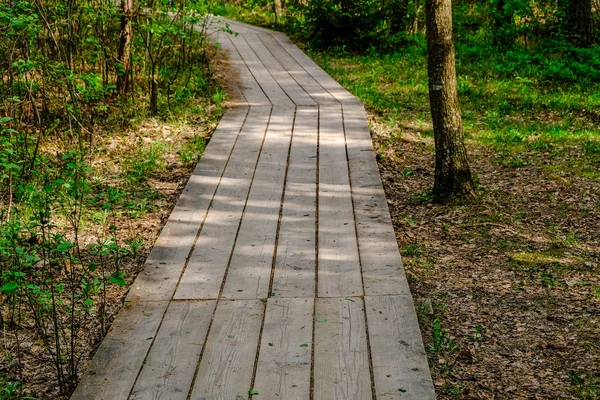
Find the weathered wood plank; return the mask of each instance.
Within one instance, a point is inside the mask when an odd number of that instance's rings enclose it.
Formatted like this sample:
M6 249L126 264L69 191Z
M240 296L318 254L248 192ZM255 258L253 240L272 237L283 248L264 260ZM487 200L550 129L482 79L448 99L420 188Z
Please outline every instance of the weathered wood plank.
M315 267L316 263L315 236L316 223L315 219L316 207L316 176L318 133L318 108L300 107L296 113L296 119L290 152L289 164L279 233L276 259L272 290L278 297L304 297L315 296Z
M237 300L233 301L223 300L218 303L213 322L191 395L191 399L222 399L230 400L247 399L251 383L264 311L264 303L259 300Z
M187 266L175 294L175 299L203 299L216 298L219 293L238 229L242 212L244 208L270 114L270 107L251 107L247 120L238 139L216 193L214 199Z
M344 119L354 207L365 294L370 295L404 294L409 296L410 292L399 252L396 238L388 208L387 202L381 181L365 112L363 106L344 106Z
M311 354L314 298L308 298L268 299L254 387L260 394L258 398L296 400L309 400L310 394Z
M219 17L220 18L229 23L230 23L231 27L237 29L245 29L250 31L253 33L263 33L268 34L273 33L273 31L269 29L249 24L239 21L237 21L225 18Z
M259 84L271 103L282 108L286 107L290 108L294 107L294 103L292 101L281 87L271 75L266 67L251 48L243 35L235 37L230 37L231 40L248 68L252 73L254 77Z
M233 146L248 112L248 107L241 107L234 110L223 117L212 137L200 161L189 180L166 224L163 228L147 259L143 270L139 274L131 288L127 300L132 302L142 299L146 301L169 300L172 296L187 258L196 238L197 233L204 219L231 153Z
M269 125L248 198L235 247L228 271L222 297L230 299L252 299L267 298L269 290L280 209L287 164L288 153L294 120L294 110L275 108L272 113Z
M324 106L320 108L319 132L318 230L318 296L323 297L361 296L363 292L355 225L349 180L341 108L337 106Z
M271 75L297 106L316 106L315 102L281 64L279 61L263 43L257 34L252 35L245 35L246 40L265 67L269 71ZM260 34L260 36L269 36L264 34Z
M171 302L158 333L130 397L131 400L157 400L161 399L178 400L186 400L189 392L196 367L199 360L209 326L212 319L216 301L197 301Z
M157 302L146 302L126 303L123 307L95 355L91 363L70 400L104 400L127 399L155 335L168 304L165 300Z
M377 399L382 400L394 399L435 400L435 393L429 370L428 364L412 299L410 296L366 296L365 298L376 393Z
M259 105L269 105L270 101L269 100L241 57L238 51L233 44L229 33L219 32L217 38L219 44L222 50L226 52L230 64L233 68L234 74L237 74L237 84L247 104L254 106Z
M271 34L258 36L260 39L278 61L303 89L314 99L316 103L324 105L337 103L337 100L314 79L282 46L282 44L278 41Z
M343 104L360 104L360 101L331 77L293 43L288 37L283 34L274 32L272 36L276 38L291 56L326 90L336 99Z
M316 301L315 321L314 378L314 400L368 400L372 398L372 394L366 328L364 314L364 306L361 298L334 298L324 299L319 297Z

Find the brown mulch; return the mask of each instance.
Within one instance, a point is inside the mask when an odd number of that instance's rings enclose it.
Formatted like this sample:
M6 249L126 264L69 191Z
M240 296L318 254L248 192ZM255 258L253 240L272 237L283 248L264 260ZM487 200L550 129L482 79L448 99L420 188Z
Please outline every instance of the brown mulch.
M431 203L429 190L433 184L434 158L432 137L407 130L395 133L372 117L373 137L379 155L380 169L412 293L414 297L426 347L433 346L433 320L438 319L442 328L458 347L453 350L447 338L439 351L428 351L436 391L440 399L600 399L600 180L582 177L560 164L571 158L581 156L576 148L567 152L562 159L552 160L554 168L547 168L545 160L518 168L503 165L494 149L471 140L467 143L472 171L477 175L480 199L473 205L440 205Z

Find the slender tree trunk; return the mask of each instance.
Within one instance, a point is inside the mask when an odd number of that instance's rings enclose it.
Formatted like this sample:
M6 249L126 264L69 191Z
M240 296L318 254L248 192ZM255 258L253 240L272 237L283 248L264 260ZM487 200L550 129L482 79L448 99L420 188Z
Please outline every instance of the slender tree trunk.
M121 0L121 18L120 41L118 56L118 60L121 66L121 69L118 74L117 79L117 89L119 93L124 93L127 91L129 83L129 77L131 73L131 49L133 37L133 28L131 24L131 20L133 15L133 0Z
M456 77L454 48L452 34L452 17L451 0L426 0L426 13L428 57L429 95L434 130L436 159L435 164L435 181L433 191L433 197L435 201L442 202L456 197L471 200L474 196L474 188L467 158L467 154L464 142L463 128L458 98Z
M592 0L569 0L568 13L568 18L569 28L572 35L577 44L581 46L589 46L593 44L593 29L592 6Z

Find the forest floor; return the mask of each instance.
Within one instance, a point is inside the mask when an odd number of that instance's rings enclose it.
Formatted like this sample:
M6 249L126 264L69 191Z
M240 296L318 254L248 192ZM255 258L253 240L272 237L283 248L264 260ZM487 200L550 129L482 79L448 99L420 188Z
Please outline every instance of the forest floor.
M480 199L473 205L437 205L429 200L429 191L433 184L433 160L432 139L407 131L394 135L391 143L386 129L373 118L374 137L380 156L380 168L407 274L416 305L439 398L482 399L595 399L600 398L600 246L598 235L600 183L569 172L567 168L558 171L534 164L518 168L502 166L497 152L472 140L467 142L472 170L478 175ZM436 319L441 322L439 329L433 327Z
M378 155L380 170L410 286L413 294L437 393L440 399L600 399L600 169L600 114L589 112L547 108L539 112L518 108L519 98L512 98L514 108L499 114L491 95L482 90L479 100L471 94L476 88L495 83L473 79L462 95L469 159L476 179L478 198L474 204L434 204L431 200L434 172L434 142L427 107L426 69L423 58L399 55L393 58L316 53L312 54L325 69L364 101L368 106L373 139ZM565 96L577 96L575 88ZM570 103L575 109L582 105Z

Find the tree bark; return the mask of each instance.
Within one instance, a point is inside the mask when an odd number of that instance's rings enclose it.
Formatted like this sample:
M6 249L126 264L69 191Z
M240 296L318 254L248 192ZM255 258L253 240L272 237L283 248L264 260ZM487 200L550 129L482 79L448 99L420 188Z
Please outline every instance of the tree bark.
M451 0L426 0L426 13L429 89L430 105L434 130L436 159L435 164L435 181L433 189L433 199L438 202L442 202L455 198L470 200L474 198L474 187L468 162L466 149L464 142L463 126L458 98L452 30L452 17Z
M133 15L133 0L121 0L121 14L120 41L118 55L118 61L120 64L121 68L117 76L117 92L122 93L128 92L129 78L131 74L131 49L133 37L133 28L131 22Z
M588 46L592 45L594 40L593 33L592 2L592 0L569 0L568 13L568 18L569 28L572 35L577 44L581 46Z

